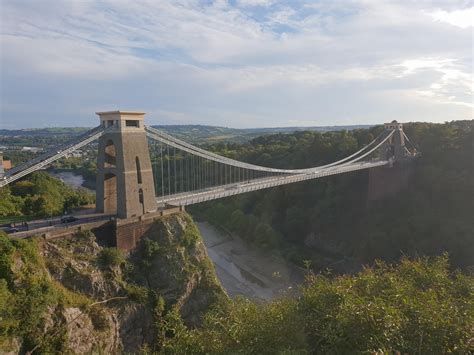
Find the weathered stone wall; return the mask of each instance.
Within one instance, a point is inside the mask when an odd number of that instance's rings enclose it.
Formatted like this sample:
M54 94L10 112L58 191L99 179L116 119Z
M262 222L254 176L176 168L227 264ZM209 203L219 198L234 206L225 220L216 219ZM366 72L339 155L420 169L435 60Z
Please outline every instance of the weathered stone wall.
M175 207L177 208L172 208L134 218L116 220L115 225L115 246L120 249L130 251L134 249L140 240L150 229L153 223L164 216L175 214L184 211L184 207Z
M369 169L368 198L368 203L379 200L393 197L405 190L409 184L414 173L414 167L415 161L404 161L395 163L393 167L384 166L384 167Z
M67 239L71 238L78 232L86 230L90 230L96 237L98 242L103 246L114 247L127 251L133 250L136 246L141 238L149 231L152 224L158 220L165 216L176 214L184 211L184 207L175 207L148 214L142 216L125 219L117 219L106 221L100 221L71 226L60 229L54 229L38 233L38 235L43 237L47 240L62 239Z

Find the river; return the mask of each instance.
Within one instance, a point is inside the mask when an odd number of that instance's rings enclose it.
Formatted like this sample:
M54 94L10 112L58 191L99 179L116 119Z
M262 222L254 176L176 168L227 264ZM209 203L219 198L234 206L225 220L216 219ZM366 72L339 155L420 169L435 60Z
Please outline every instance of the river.
M76 188L81 188L89 191L90 192L94 192L94 191L90 189L83 186L84 181L85 181L82 175L77 175L70 171L58 171L50 170L49 173L51 175L62 180L66 185Z
M232 299L239 296L259 301L268 301L284 294L294 294L298 291L296 286L304 281L303 271L288 263L281 257L270 252L261 252L247 246L243 240L236 236L230 236L220 232L205 222L196 222L203 238L209 256L214 263L217 275L222 285Z

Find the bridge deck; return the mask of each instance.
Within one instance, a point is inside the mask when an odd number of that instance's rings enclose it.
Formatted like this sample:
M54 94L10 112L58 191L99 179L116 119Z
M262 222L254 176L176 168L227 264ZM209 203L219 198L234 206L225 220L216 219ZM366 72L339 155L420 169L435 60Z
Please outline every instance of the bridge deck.
M244 193L287 184L303 181L354 171L383 166L389 164L389 161L378 161L374 162L366 162L356 163L324 169L310 173L281 176L264 178L252 180L245 182L223 185L207 189L172 195L158 197L156 202L160 205L166 204L176 206L184 206L231 196Z

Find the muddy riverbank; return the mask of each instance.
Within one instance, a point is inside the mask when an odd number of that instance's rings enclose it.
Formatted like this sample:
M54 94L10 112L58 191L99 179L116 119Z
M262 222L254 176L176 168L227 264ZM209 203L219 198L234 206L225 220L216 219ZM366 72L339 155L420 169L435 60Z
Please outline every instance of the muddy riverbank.
M90 192L95 192L90 183L91 182L86 181L83 176L79 174L75 174L74 172L67 170L48 170L49 174L62 180L65 184L75 188L81 188L89 191Z
M224 234L205 222L197 222L198 226L210 257L214 263L218 277L231 298L242 296L254 300L267 301L275 298L283 294L296 293L298 285L305 279L302 270L291 264L281 257L275 254L257 251L247 245L238 237Z

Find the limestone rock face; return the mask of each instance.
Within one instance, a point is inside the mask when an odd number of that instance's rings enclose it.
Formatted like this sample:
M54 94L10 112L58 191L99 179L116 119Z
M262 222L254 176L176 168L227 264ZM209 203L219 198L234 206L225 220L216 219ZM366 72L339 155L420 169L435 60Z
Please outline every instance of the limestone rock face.
M143 238L131 258L136 266L135 273L135 280L141 280L142 284L149 288L158 292L165 300L167 304L179 310L181 315L187 324L191 326L199 326L201 315L215 303L226 300L227 296L216 277L214 267L208 256L203 242L197 228L189 216L182 214L158 221Z
M153 318L149 308L143 305L135 304L130 304L118 309L116 316L116 320L119 324L118 337L121 341L121 349L126 353L134 353L145 344L152 344L154 335L153 330Z
M98 245L92 232L85 232L70 239L31 242L38 250L40 267L31 267L20 254L16 253L11 266L13 281L10 292L14 295L16 287L24 287L31 281L24 278L26 269L46 279L58 297L43 311L39 329L34 330L33 337L17 337L8 339L9 348L14 349L8 354L16 354L31 350L32 344L38 345L38 352L51 352L51 346L59 352L83 354L98 353L136 353L143 349L159 349L157 339L165 333L158 327L166 312L178 311L187 325L195 327L200 325L202 314L219 302L226 302L227 297L216 277L212 263L209 259L198 231L191 218L185 214L178 214L156 221L149 231L142 239L136 249L128 255L105 249ZM120 256L106 264L102 257L105 251ZM4 351L5 344L0 344L0 354Z
M116 325L111 321L112 316L107 313L107 319L113 327L106 332L103 333L95 331L94 325L90 315L78 308L73 307L63 309L62 314L65 325L68 342L68 349L77 353L89 353L98 348L109 353L117 347L117 337L115 335Z
M61 283L67 288L75 292L81 293L96 299L104 299L116 296L120 293L121 287L117 281L121 276L121 272L120 268L111 269L112 275L99 268L97 258L102 248L97 244L93 235L88 234L80 238L75 238L72 240L65 241L45 242L43 249L43 253L47 261L47 265L52 277Z

